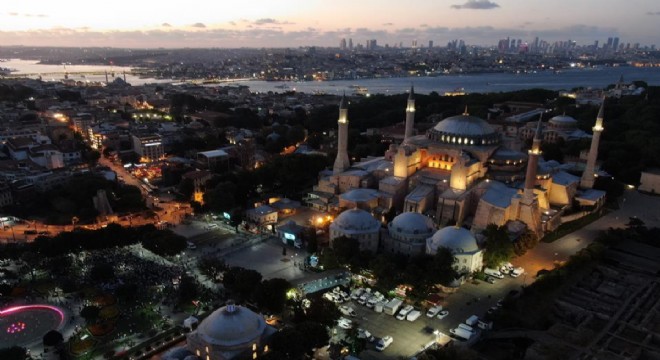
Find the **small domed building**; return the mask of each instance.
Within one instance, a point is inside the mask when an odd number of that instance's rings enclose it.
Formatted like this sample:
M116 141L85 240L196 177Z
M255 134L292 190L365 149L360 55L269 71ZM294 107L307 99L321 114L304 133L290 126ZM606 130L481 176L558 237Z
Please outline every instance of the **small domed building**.
M339 196L339 208L356 208L370 211L378 206L379 202L379 194L378 190L366 188L358 188L347 191Z
M412 256L425 253L426 239L433 234L435 227L433 221L428 217L416 212L405 212L396 216L388 225L387 230L383 231L382 241L383 245L382 247L384 251L394 253L399 253Z
M365 210L357 209L351 209L343 212L333 220L329 227L329 232L330 246L332 247L334 239L343 236L359 241L360 251L371 251L375 253L378 249L379 239L379 235L381 223Z
M239 306L230 301L227 305L215 311L201 322L197 329L190 333L187 338L187 349L194 354L201 360L255 359L267 350L267 343L270 336L277 331L267 324L262 316L245 307Z
M476 239L470 231L462 227L456 226L448 226L439 230L426 240L426 252L430 255L435 255L440 248L446 248L450 250L456 259L454 266L455 269L460 275L472 273L481 270L483 266L483 252L479 247Z

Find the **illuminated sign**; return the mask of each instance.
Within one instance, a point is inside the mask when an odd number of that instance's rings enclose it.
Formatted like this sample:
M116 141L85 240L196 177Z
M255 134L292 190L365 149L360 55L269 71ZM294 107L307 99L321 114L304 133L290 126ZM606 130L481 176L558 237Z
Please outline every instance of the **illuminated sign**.
M296 238L297 237L293 234L288 233L284 233L284 235L285 239L290 240L295 240Z
M231 215L229 213L225 212L223 212L223 217L228 220L231 220Z

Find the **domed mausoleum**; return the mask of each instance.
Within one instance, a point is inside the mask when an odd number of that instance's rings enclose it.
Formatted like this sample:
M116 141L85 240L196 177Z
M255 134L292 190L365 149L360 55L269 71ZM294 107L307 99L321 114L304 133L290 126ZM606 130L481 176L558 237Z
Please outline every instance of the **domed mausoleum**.
M236 305L231 301L227 305L215 311L201 322L197 329L187 336L187 348L202 360L251 359L258 357L265 351L267 340L276 330L265 323L263 317L247 308Z
M388 252L399 253L409 255L416 255L424 253L426 239L433 234L435 227L432 220L428 217L419 213L413 212L405 212L396 216L388 225L387 232L383 236L383 249Z
M439 230L431 237L426 240L426 250L427 254L433 255L437 253L438 249L443 247L449 249L456 258L456 262L454 267L459 274L465 274L480 271L483 266L483 254L477 243L476 239L470 231L464 228L456 226L448 226Z
M335 219L329 227L329 233L330 243L331 247L335 238L343 236L357 240L360 246L360 251L368 250L375 253L378 249L379 233L381 223L365 210L357 209L351 209L343 212L338 216Z

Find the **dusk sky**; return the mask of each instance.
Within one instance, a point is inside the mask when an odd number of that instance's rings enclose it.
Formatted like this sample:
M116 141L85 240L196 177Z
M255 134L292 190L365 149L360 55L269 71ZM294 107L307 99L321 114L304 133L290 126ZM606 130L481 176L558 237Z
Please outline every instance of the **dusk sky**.
M379 45L402 43L408 47L415 38L424 47L432 39L437 46L444 46L449 40L460 39L475 45L495 45L500 38L512 37L531 42L536 36L550 42L572 39L581 44L590 44L597 39L602 44L609 37L619 36L622 43L660 44L660 1L654 0L381 0L258 0L226 1L192 0L172 2L135 1L23 0L3 4L0 14L0 45L147 47L292 47L307 45L338 46L340 38L352 38L355 44L364 44L367 39L376 39Z

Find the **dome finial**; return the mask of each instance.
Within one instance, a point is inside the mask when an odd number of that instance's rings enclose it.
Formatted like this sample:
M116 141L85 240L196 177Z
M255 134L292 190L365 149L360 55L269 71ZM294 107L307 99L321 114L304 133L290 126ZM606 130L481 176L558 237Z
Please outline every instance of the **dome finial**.
M237 308L236 304L235 304L234 300L228 300L225 309L226 313L231 314L236 312Z
M468 116L469 114L468 110L468 106L466 105L465 104L465 109L463 115Z

